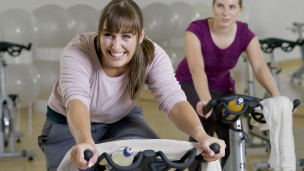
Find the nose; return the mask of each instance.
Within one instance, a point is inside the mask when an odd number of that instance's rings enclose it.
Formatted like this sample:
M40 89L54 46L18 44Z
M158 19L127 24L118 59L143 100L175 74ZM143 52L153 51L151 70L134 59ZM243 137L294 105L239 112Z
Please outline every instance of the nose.
M224 7L223 14L225 16L227 16L229 13L229 9L225 8Z
M115 50L119 50L119 49L121 46L121 39L119 37L115 37L113 40L112 45L112 49Z

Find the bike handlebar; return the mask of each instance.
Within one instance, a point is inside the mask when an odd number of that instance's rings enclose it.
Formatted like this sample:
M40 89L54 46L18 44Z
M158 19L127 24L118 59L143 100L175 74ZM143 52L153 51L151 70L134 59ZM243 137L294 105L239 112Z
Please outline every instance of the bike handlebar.
M110 165L116 170L125 171L134 170L137 168L141 168L149 165L152 170L155 171L159 171L158 167L162 167L180 169L185 169L191 165L194 161L194 160L198 160L202 162L205 162L201 155L196 156L197 150L196 148L192 148L184 154L180 160L172 161L167 158L165 154L161 151L156 152L152 150L146 150L138 152L135 157L133 163L129 166L121 166L116 164L111 158L109 154L104 152L98 157L97 164L105 158ZM84 151L84 159L88 162L93 155L92 151L88 149ZM215 154L219 153L220 149L220 146L216 143L214 143L209 146L211 150L213 150ZM95 167L96 163L95 165L92 167Z
M31 43L30 43L26 46L19 44L12 43L8 42L0 42L0 52L7 52L10 56L14 57L19 56L22 50L24 49L29 51L31 48Z
M252 118L261 123L267 123L259 118L254 115L261 115L259 114L254 112L254 108L255 108L259 106L263 108L263 106L259 102L263 100L262 99L254 97L243 95L236 94L216 99L211 99L203 108L203 113L206 114L212 109L216 109L215 112L219 117L218 119L223 122L229 124L233 123L242 115L248 114L251 113ZM227 106L228 102L233 99L240 97L244 99L244 106L241 112L234 112L230 110ZM236 116L234 119L230 120L226 120L226 118L220 114L223 108L224 108L229 111L229 113L234 115ZM295 99L294 101L293 99L293 107L292 111L293 111L299 106L301 102L299 99Z
M203 110L203 114L207 114L215 105L216 107L217 101L216 99L212 99L204 106Z
M91 157L92 159L93 155L93 152L92 151L87 149L87 150L84 151L84 159L87 161L89 161Z
M272 53L275 48L281 48L283 51L288 52L292 51L293 50L295 46L300 45L298 46L302 46L302 41L295 41L297 42L282 39L274 38L266 38L268 39L259 40L259 43L260 41L262 51L266 53Z

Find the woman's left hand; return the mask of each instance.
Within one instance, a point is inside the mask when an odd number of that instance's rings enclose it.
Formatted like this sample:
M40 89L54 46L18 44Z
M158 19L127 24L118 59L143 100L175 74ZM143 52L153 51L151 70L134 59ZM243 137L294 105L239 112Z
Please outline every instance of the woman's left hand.
M99 153L95 146L95 143L94 145L89 143L80 143L82 144L78 144L72 147L71 152L70 159L77 167L77 168L85 170L86 169L93 166L96 162L99 155ZM93 152L93 154L92 159L91 157L89 161L84 160L84 152L85 150L89 150Z
M213 161L218 160L223 157L225 156L225 151L226 145L224 141L217 138L213 137L207 135L201 139L201 142L199 139L199 147L200 147L202 151L202 155L206 161L210 162ZM215 143L219 145L220 147L220 149L218 153L216 155L215 153L211 148L210 150L210 145L212 144Z
M203 111L204 106L209 102L203 101L199 101L196 106L196 110L198 114L199 115L205 118L206 119L210 117L213 111L213 109L211 109L208 113L204 114Z

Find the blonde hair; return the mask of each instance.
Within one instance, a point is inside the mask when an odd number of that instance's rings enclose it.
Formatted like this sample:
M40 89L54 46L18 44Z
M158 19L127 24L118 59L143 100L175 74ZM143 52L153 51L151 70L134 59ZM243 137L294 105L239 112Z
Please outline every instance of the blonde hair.
M133 34L137 35L137 39L138 41L143 28L143 15L139 7L134 1L130 0L113 0L108 4L106 5L102 12L99 20L98 37L98 45L100 48L100 43L99 39L103 31L105 30L112 33L117 33L121 31L133 33ZM137 43L135 54L129 64L129 69L128 82L127 86L131 99L133 100L139 97L140 93L145 81L145 75L148 64L154 59L154 45L150 40L145 37L142 43Z

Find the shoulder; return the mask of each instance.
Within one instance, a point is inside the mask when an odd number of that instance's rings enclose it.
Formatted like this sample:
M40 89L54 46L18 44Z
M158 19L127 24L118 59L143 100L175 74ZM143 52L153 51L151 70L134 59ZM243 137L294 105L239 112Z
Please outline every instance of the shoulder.
M208 22L208 18L204 19L202 19L196 20L190 23L186 30L187 31L194 33L197 37L200 37L206 35L204 34L208 34L209 30Z
M247 23L239 21L237 21L237 28L239 33L243 35L250 35L248 36L253 37L255 36L254 32L250 29Z
M164 49L156 43L154 41L153 43L155 49L154 53L154 57L155 56L153 61L158 60L160 59L158 58L167 58L168 56Z
M250 29L247 23L239 21L235 22L237 23L237 26L240 31L245 31L250 30Z
M194 28L198 28L196 27L200 28L204 26L208 25L208 18L206 19L201 19L195 20L190 23L188 27L188 29Z
M156 43L154 41L153 44L155 49L154 52L154 57L150 64L148 66L148 71L151 71L159 69L158 67L168 67L168 65L171 65L171 61L170 58L164 49Z
M67 61L65 62L69 61L70 64L79 65L83 65L87 68L91 68L94 64L98 58L97 57L94 45L94 39L98 33L94 32L86 32L88 33L84 33L76 35L68 44L64 49L62 53L62 61Z
M79 34L74 37L67 45L64 49L63 51L64 53L75 54L79 54L87 56L90 56L95 54L94 38L98 35L97 34L96 32L88 32L80 34Z
M82 33L77 35L70 41L66 47L85 47L85 46L89 47L90 43L93 42L95 37L96 37L97 33L95 32L85 32L87 33Z

